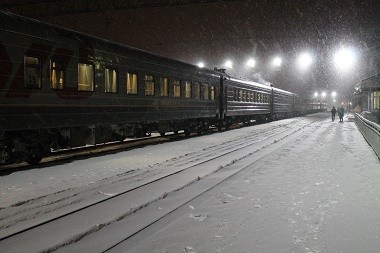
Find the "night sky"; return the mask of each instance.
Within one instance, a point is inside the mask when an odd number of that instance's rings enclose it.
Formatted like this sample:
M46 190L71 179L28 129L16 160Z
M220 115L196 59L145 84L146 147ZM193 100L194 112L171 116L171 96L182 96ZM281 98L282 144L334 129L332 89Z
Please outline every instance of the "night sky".
M234 67L226 71L235 76L262 82L271 82L277 87L303 94L312 94L316 91L326 90L348 95L353 93L355 85L365 78L380 72L379 56L380 26L379 5L374 1L340 0L313 1L305 0L267 0L259 1L241 0L171 6L133 9L127 10L110 10L105 11L44 17L38 19L121 43L193 64L203 61L207 68L222 68L226 59L233 60ZM337 71L332 62L335 51L343 46L354 48L356 53L356 64L349 72L343 73ZM305 50L313 55L314 62L308 70L301 72L296 64L297 55ZM278 69L272 67L271 62L275 54L283 57L283 65ZM246 60L252 56L256 61L256 66L252 69L246 68ZM113 1L103 1L109 3Z

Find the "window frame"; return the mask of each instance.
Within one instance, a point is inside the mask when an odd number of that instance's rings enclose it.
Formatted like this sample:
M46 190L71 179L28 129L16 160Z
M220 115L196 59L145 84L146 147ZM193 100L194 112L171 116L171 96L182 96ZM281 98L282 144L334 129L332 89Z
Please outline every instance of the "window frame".
M58 58L51 58L50 61L50 85L51 89L56 90L62 90L65 88L66 82L66 64L64 59ZM58 67L53 67L53 63L57 63L57 62L61 63L62 80L62 84L58 85L61 87L54 87L53 82L53 70L56 70L60 68Z
M209 100L209 83L203 83L202 86L203 87L202 98L204 100Z
M192 97L192 82L188 80L186 81L185 82L185 98L191 99Z
M176 98L181 98L181 80L179 79L173 79L173 83L172 81L173 87L173 97Z
M42 89L42 57L36 55L30 54L25 54L24 57L24 82L25 88L30 89ZM37 76L39 77L37 81L30 77L33 77L29 75L27 75L28 70L28 68L32 68L37 70L38 75ZM36 64L31 64L27 63L27 58L34 58L38 60L38 63ZM30 82L27 81L27 76L29 77ZM36 84L34 83L35 81L36 83ZM36 85L37 83L37 87Z
M138 95L139 91L138 79L139 75L137 71L129 70L127 70L126 73L126 94L129 95ZM134 91L132 86L132 88L133 89L128 89L128 84L130 80L129 75L132 75L132 84L133 86L133 77L135 74L136 78L136 88L135 92L129 92L130 90Z
M159 79L159 85L160 93L160 97L169 97L169 86L170 80L169 82L169 77L165 76L160 76ZM166 85L166 89L163 89L163 87L165 87ZM164 81L166 78L166 84Z
M145 92L145 96L155 96L155 76L151 74L145 74L144 82L145 86L144 88ZM149 82L154 85L153 86L152 89L150 89L148 90L152 92L152 94L148 94L147 84L149 84L146 82ZM151 79L153 80L148 81L147 78L148 76L153 78Z
M95 90L95 65L93 63L89 62L78 62L78 72L77 79L78 77L77 83L77 87L78 91L83 92L94 92ZM86 85L84 84L81 85L79 81L80 81L80 65L92 66L92 84L90 85L91 89L91 90L80 89L80 87Z
M117 68L115 67L110 66L106 66L104 70L104 92L110 94L118 94L119 92L119 73ZM107 80L106 75L107 70L110 71L110 70L115 73L116 77L115 80L116 82L115 87L116 85L116 90L114 91L110 90L112 91L107 90L107 87L109 87L109 85L107 85ZM113 86L112 84L111 87Z
M201 82L195 81L193 86L194 91L193 93L194 99L201 99L202 90L201 86L202 88Z

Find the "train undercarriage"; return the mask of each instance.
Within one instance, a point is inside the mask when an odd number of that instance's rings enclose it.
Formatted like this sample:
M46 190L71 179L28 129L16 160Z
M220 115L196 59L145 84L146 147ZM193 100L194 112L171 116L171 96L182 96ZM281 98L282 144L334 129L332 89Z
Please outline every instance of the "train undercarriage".
M211 126L215 127L219 130L226 129L235 124L240 123L247 125L253 123L264 123L292 115L282 115L258 114L258 115L226 117L222 120L215 118L204 118L180 120L171 120L156 122L144 122L123 124L83 126L63 128L40 129L9 132L0 132L0 165L25 162L31 165L39 163L43 157L47 156L52 152L60 150L119 141L123 141L127 138L138 138L147 137L154 133L159 133L162 137L168 132L173 132L176 134L183 129L185 136L195 133L199 135L206 133Z
M128 138L137 138L148 137L154 132L158 133L163 137L167 131L177 133L182 129L187 137L193 132L201 134L207 131L211 125L216 123L208 119L196 119L194 120L173 120L158 122L145 122L125 124L83 126L64 128L38 129L32 130L18 131L0 132L0 165L26 162L31 165L39 163L43 157L47 156L52 152L60 150L112 142L122 141Z

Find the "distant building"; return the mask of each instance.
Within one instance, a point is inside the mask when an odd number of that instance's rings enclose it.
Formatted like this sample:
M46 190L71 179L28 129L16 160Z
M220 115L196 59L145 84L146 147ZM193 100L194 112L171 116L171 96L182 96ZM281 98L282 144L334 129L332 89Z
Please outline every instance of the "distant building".
M356 91L355 93L354 93L357 104L359 104L364 111L371 111L375 109L380 109L380 73L362 80L361 82L357 84Z

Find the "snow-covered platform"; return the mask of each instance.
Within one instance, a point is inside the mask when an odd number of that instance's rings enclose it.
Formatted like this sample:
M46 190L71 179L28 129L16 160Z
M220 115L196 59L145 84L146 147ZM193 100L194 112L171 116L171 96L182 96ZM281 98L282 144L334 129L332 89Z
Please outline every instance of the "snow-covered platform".
M189 203L187 212L171 221L167 221L167 226L141 241L132 250L126 242L111 252L255 252L380 252L380 161L358 130L352 115L345 115L345 123L331 122L328 118L315 125L306 128L302 134L288 142L270 155L253 163L243 171L215 189L200 201Z

